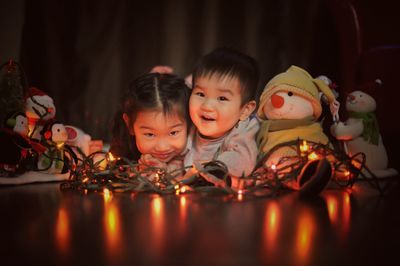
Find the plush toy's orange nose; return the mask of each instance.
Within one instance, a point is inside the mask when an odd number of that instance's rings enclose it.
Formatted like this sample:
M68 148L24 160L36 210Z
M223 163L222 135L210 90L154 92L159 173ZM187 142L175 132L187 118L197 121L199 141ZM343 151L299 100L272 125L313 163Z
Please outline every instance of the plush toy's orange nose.
M284 103L284 98L276 94L273 94L271 97L271 102L274 108L281 108Z

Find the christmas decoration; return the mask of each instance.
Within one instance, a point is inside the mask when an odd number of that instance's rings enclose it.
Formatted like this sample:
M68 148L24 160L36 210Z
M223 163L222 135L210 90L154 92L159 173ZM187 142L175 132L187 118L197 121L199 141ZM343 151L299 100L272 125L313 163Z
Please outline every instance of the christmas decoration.
M26 183L65 180L69 176L49 173L63 173L68 170L67 164L70 164L77 160L76 155L68 145L63 145L64 139L55 136L60 135L55 126L47 133L43 131L43 139L41 138L40 133L43 126L46 122L50 123L55 114L55 108L52 99L41 91L35 88L28 89L27 82L22 68L16 61L11 60L1 65L0 71L0 143L0 184L22 184ZM28 126L28 119L31 123L30 132ZM53 134L49 138L49 132Z
M42 143L46 146L47 150L42 154L40 155L38 163L38 170L53 174L66 173L68 170L64 163L64 149L65 143L68 139L68 135L64 125L56 121L48 121L42 129L40 133L43 139Z
M278 166L291 171L287 166L296 162L289 158L296 155L296 147L284 146L278 149L274 148L282 143L286 143L300 138L305 140L323 144L328 144L328 138L324 133L320 123L316 120L320 117L322 110L319 93L323 93L326 97L330 104L332 114L336 116L338 109L338 104L333 93L326 83L321 79L313 79L310 74L303 69L296 66L292 66L285 72L279 74L270 80L266 86L260 98L260 103L257 114L261 121L261 128L258 134L257 139L261 154L268 153L267 161L265 160L266 167ZM321 163L304 165L305 169L298 176L297 180L291 180L286 185L291 188L301 191L306 194L310 193L317 194L322 190L329 181L333 171L328 166L328 157L320 157ZM282 162L282 158L286 158L286 162ZM314 184L314 189L309 188Z
M392 168L387 168L388 164L388 159L386 151L379 129L378 122L374 113L376 109L376 101L368 94L362 91L357 90L348 95L346 101L346 110L348 111L349 117L344 123L342 122L332 125L331 132L337 139L343 141L346 146L349 156L362 152L366 157L366 164L376 177L384 177L396 175L398 172ZM369 171L364 173L369 176Z
M91 136L87 134L82 130L78 128L71 125L65 125L65 128L67 132L68 136L66 143L67 145L71 146L77 155L81 154L78 150L78 149L82 152L87 156L90 152L90 148Z
M24 106L23 95L26 87L25 82L25 77L21 67L15 61L11 60L2 65L0 69L0 115L1 119L0 132L0 176L14 177L32 168L33 162L36 156L29 139L26 137L27 133L27 119L24 113ZM36 148L40 149L39 144Z
M134 161L130 161L125 158L116 158L110 153L96 152L86 156L76 164L70 165L70 177L68 181L62 183L60 187L62 191L75 190L83 193L94 192L102 193L105 189L110 192L129 192L133 193L148 192L163 194L176 194L201 192L202 193L223 193L229 195L234 199L241 200L245 198L270 197L287 190L287 184L299 180L298 176L309 177L327 171L325 167L338 174L332 176L332 184L340 188L351 188L357 180L363 180L369 183L371 187L382 193L384 192L376 178L363 175L361 169L368 170L365 165L365 156L361 154L356 154L352 157L341 151L334 150L331 146L299 139L285 143L281 143L272 149L271 154L284 147L295 147L296 154L288 157L282 157L276 165L266 166L269 154L267 154L260 160L256 169L251 175L241 178L246 185L243 189L233 190L225 179L227 175L218 177L224 168L223 163L216 161L203 165L196 164L199 175L180 176L183 169L177 169L170 172L166 169L150 166L140 166ZM301 179L303 190L300 190L300 195L307 196L316 194L315 190L325 186L324 182L320 183L317 176L308 180ZM328 165L320 158L329 158L333 158ZM99 155L103 155L101 160L96 159ZM290 160L290 165L286 162Z
M22 69L18 63L10 59L9 61L1 65L0 70L0 118L1 124L8 119L14 114L20 112L25 112L23 96L27 88L26 83L26 79Z
M46 122L54 118L56 113L56 108L53 99L49 96L39 89L34 87L30 87L25 96L25 109L26 115L28 119L29 129L28 136L32 139L39 141L41 141L41 137L40 132Z

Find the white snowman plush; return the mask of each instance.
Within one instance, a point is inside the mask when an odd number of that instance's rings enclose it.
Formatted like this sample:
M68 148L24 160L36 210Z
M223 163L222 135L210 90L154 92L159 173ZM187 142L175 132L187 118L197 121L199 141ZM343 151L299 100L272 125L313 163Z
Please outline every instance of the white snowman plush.
M90 148L91 136L86 133L82 130L78 128L71 125L65 125L65 128L68 134L68 138L66 142L66 143L74 148L77 147L84 153L84 155L88 156L90 152ZM81 158L80 154L75 149L75 153Z
M323 131L321 124L317 120L320 116L322 112L322 108L319 93L322 92L329 101L332 112L337 112L338 104L333 93L327 84L322 79L314 78L305 70L296 66L291 66L287 71L279 74L272 78L265 87L260 99L260 103L257 113L261 123L261 127L257 137L257 141L261 155L266 155L265 166L269 168L274 167L282 168L292 163L290 158L297 155L297 145L285 146L275 149L280 145L300 139L317 143L328 144L329 140ZM295 180L286 184L290 188L315 194L319 193L329 181L332 174L331 165L325 157L318 161L314 165ZM282 159L287 159L283 164Z
M34 87L30 87L25 98L25 110L26 116L28 120L28 129L29 127L28 136L32 139L41 141L41 137L40 133L43 127L42 126L55 117L56 111L55 105L53 99L42 91Z
M364 153L366 157L366 166L378 177L383 177L392 176L397 174L396 169L388 168L388 157L380 134L377 120L374 113L376 109L376 103L375 99L365 92L357 90L349 94L346 99L346 110L348 111L349 117L344 123L340 122L331 126L331 132L337 139L345 142L349 156L352 156L360 152ZM370 176L369 172L364 170L365 176Z

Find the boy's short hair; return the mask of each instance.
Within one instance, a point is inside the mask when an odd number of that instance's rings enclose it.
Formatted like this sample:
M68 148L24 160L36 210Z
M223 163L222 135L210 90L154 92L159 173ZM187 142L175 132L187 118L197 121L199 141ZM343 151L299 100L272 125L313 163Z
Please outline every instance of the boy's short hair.
M197 77L204 76L210 76L214 75L232 77L236 77L241 85L242 105L252 100L255 100L259 79L259 72L258 65L255 59L247 55L228 47L221 47L202 57L197 64L193 72L192 83L194 86Z

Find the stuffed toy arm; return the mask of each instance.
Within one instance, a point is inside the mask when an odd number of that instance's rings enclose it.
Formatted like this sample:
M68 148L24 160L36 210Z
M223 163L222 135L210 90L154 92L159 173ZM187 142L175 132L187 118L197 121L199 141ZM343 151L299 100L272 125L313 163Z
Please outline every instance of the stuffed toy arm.
M340 122L331 126L331 132L333 136L340 140L350 140L355 138L361 135L364 129L363 124L361 119L357 119L352 121L352 123L345 124L342 122Z

